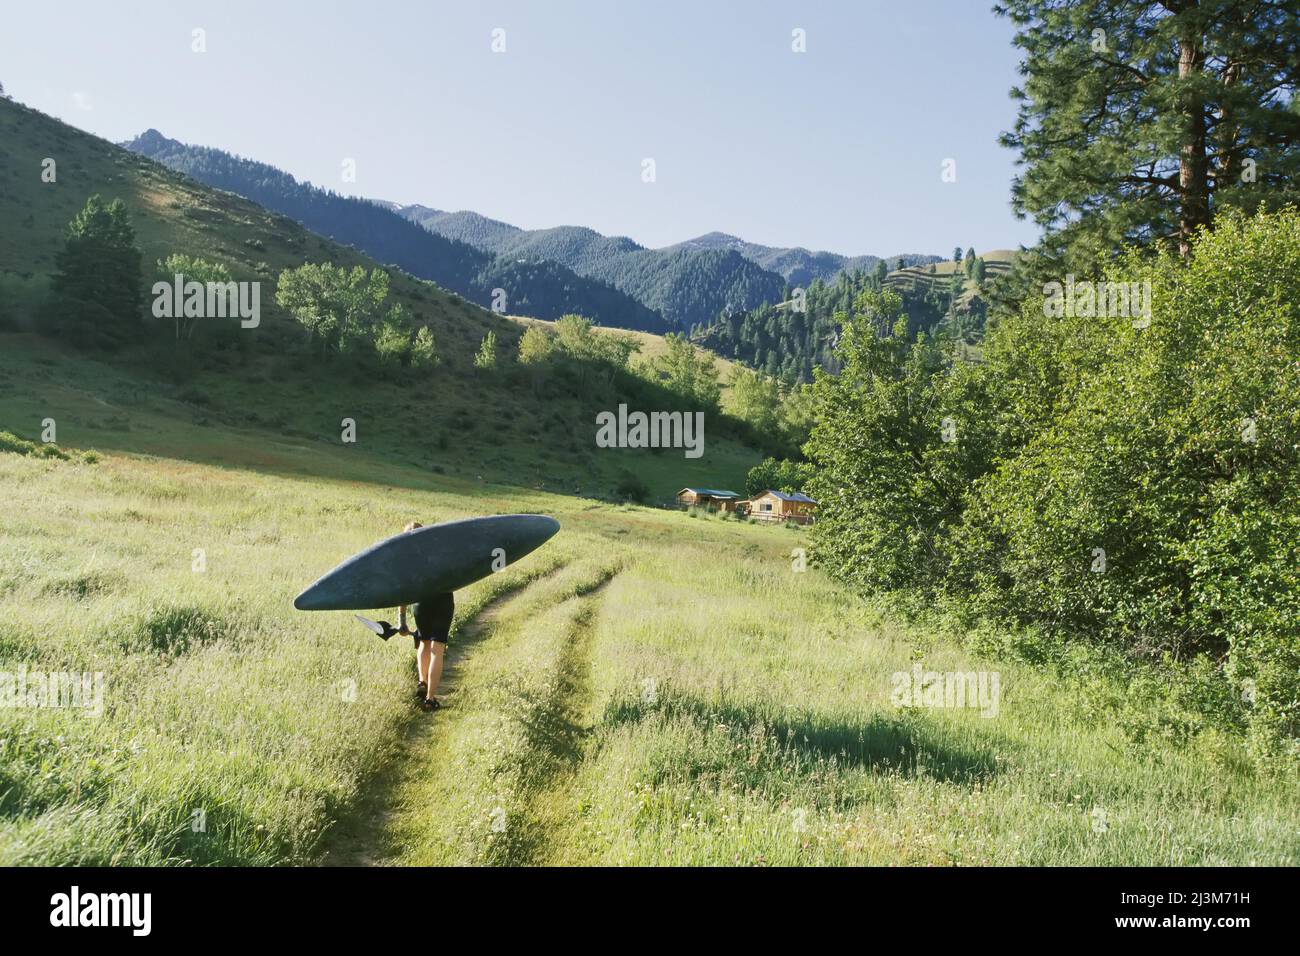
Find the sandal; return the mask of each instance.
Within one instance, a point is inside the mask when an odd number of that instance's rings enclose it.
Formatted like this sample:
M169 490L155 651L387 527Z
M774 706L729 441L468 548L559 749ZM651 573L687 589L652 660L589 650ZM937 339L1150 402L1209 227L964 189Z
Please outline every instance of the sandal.
M417 699L422 700L426 698L428 691L427 684L423 681L419 681L417 684L417 688L416 695Z
M436 711L442 707L441 703L435 698L427 698L421 701L421 708L427 712Z

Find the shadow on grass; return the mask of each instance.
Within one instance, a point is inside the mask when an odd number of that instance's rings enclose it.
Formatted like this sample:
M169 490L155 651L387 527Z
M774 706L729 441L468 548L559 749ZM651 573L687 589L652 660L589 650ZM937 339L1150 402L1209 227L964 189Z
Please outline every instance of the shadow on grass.
M690 727L703 734L722 734L725 740L726 765L719 766L720 749L710 746L675 754L673 771L695 777L728 769L750 778L807 776L831 760L840 767L908 777L924 777L969 787L1000 772L992 749L953 739L954 735L916 711L901 710L894 714L879 714L864 722L850 722L833 716L811 712L794 716L766 704L715 700L661 691L654 702L627 696L612 701L604 713L603 726L612 728L653 721Z

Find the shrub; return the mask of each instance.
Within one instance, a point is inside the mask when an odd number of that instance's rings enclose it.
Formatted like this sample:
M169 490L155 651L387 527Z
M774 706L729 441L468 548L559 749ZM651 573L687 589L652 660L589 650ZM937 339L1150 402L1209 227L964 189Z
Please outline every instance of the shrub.
M418 368L432 368L440 364L441 359L437 349L436 341L432 330L427 326L421 326L417 332L411 348L411 366Z
M630 473L625 473L621 478L615 489L617 497L624 501L634 501L638 503L643 503L649 499L650 489L640 477Z
M1251 218L1226 214L1196 242L1191 259L1126 252L1109 263L1099 277L1115 283L1151 283L1150 323L1131 317L1047 316L1039 297L992 329L981 367L962 365L925 341L876 336L861 317L848 323L840 350L844 373L816 382L822 415L807 448L820 468L809 491L822 502L813 540L835 573L862 590L949 599L992 621L1042 627L1053 634L1111 644L1131 656L1189 662L1200 655L1222 663L1213 680L1188 681L1182 702L1200 697L1206 712L1221 711L1224 694L1245 700L1250 740L1261 758L1295 749L1300 727L1300 449L1300 215L1293 209ZM955 441L941 442L937 419L952 421Z
M491 370L497 368L496 341L495 331L488 331L482 340L474 359L475 367L484 370Z
M68 460L69 456L55 445L51 443L40 443L23 439L7 431L0 431L0 452L10 452L32 457L62 460Z
M806 489L819 503L816 531L816 552L843 580L868 593L940 588L948 570L939 542L962 518L965 494L972 481L987 468L990 424L984 419L979 369L947 363L942 347L922 335L912 342L897 294L867 292L858 301L859 314L846 322L837 355L843 367L838 377L818 374L813 391L821 414L804 449L817 468Z
M803 491L812 476L812 467L807 463L773 458L769 457L754 467L747 473L746 484L747 494L752 497L768 490L775 490L789 494Z

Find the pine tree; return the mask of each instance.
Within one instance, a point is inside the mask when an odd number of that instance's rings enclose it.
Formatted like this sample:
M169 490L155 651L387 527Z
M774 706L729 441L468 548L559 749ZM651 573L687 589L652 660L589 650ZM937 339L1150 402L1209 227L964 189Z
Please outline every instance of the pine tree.
M56 268L51 284L53 295L51 322L53 328L65 330L86 329L102 344L120 341L137 333L142 326L143 282L141 272L141 257L124 203L119 198L107 205L96 193L68 225L64 247L56 255Z
M1300 73L1300 3L1293 1L1246 3L1233 0L1071 0L1000 0L995 10L1011 19L1017 30L1015 43L1024 51L1024 84L1011 90L1020 107L1014 129L1002 136L1003 144L1018 151L1025 171L1013 181L1013 209L1049 230L1048 251L1082 262L1124 241L1155 242L1177 247L1185 257L1195 230L1211 224L1216 211L1229 205L1251 209L1293 198L1300 173L1300 114L1295 105Z

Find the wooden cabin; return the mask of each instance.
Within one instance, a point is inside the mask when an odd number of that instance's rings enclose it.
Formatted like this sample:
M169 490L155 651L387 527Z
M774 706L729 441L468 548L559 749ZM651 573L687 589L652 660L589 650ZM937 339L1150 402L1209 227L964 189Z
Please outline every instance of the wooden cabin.
M807 496L800 493L787 494L776 490L768 490L742 503L747 509L749 516L761 521L784 522L788 521L803 525L812 524L815 519L817 502Z
M712 511L732 511L741 499L737 493L728 490L699 488L683 488L677 494L676 498L679 504L686 508L702 508Z

